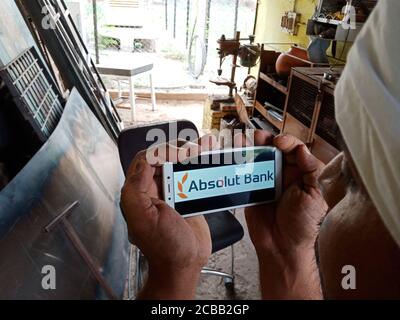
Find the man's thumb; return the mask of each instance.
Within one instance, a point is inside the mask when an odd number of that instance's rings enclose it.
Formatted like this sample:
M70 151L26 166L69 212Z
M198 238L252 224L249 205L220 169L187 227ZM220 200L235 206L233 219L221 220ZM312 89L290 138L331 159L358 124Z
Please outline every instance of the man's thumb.
M130 184L131 188L135 190L135 192L148 192L152 183L153 183L154 170L145 160L140 159L136 165L134 169L130 174L127 179L127 183Z

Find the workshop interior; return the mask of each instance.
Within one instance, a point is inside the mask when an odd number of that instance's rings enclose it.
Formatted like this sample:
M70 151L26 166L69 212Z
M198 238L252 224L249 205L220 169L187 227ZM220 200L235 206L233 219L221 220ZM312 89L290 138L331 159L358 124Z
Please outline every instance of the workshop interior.
M193 129L198 136L223 130L263 129L277 135L281 133L293 135L306 144L313 155L326 164L343 150L335 117L335 88L346 65L347 55L379 0L23 0L1 0L0 5L0 300L57 300L61 299L106 300L134 299L143 286L148 268L145 256L130 242L120 203L121 190L130 164L136 154L150 146L145 137L154 127L167 133L172 124L179 131ZM199 300L260 299L257 257L248 234L242 209L216 212L205 216L212 238L212 254L208 265L202 271L196 295ZM56 291L43 287L43 279L53 267L57 274Z

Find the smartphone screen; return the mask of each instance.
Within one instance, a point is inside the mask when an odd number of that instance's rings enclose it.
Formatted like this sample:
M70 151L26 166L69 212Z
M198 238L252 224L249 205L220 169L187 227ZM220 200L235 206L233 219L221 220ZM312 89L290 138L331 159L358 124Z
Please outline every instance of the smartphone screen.
M275 201L280 194L281 178L281 156L280 151L273 147L253 147L211 152L203 154L195 159L189 159L188 163L164 164L164 177L165 201L183 216L209 213Z

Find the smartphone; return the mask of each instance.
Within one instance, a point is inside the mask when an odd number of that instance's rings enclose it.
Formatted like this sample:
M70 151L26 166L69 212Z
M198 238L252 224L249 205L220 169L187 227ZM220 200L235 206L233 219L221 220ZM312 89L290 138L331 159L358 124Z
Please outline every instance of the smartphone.
M219 150L200 154L198 157L189 159L183 163L172 163L168 162L163 165L163 192L165 202L183 216L187 217L258 205L275 201L281 196L282 184L282 153L274 147L252 147L244 148Z

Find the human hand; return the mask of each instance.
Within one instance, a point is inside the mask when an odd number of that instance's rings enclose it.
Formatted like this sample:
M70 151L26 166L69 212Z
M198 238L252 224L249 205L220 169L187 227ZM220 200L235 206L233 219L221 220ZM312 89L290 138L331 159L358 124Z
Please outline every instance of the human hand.
M271 141L283 154L283 184L282 197L277 203L247 208L246 213L246 219L252 240L256 248L262 251L269 250L284 253L307 247L313 247L318 233L318 225L325 215L328 208L318 186L318 177L324 166L322 162L313 156L303 142L293 136L287 135L281 135L272 139L271 134L265 131L255 131L255 145L262 145Z
M140 294L140 298L147 299L178 299L193 298L201 269L206 264L211 253L211 241L209 228L203 216L199 216L185 219L177 212L160 199L160 181L159 168L150 166L145 159L145 152L141 152L137 156L130 167L125 184L122 191L121 204L128 227L130 238L141 250L149 263L149 278L144 289ZM190 155L207 148L203 138L203 145L189 144L185 147L179 148L168 146L164 159L172 162L182 160L189 153L183 148L191 149ZM172 147L173 152L169 152Z
M275 298L280 297L314 298L320 295L320 284L315 262L314 245L319 229L319 224L326 214L328 207L319 189L317 179L324 165L308 151L307 147L298 139L289 135L281 135L274 138L270 133L263 131L256 131L254 139L255 145L267 145L272 144L282 151L284 160L283 171L283 191L281 199L276 203L247 208L245 212L248 229L259 258L262 287L264 278L263 296ZM287 283L297 283L297 287L287 288ZM302 289L309 293L301 296Z

